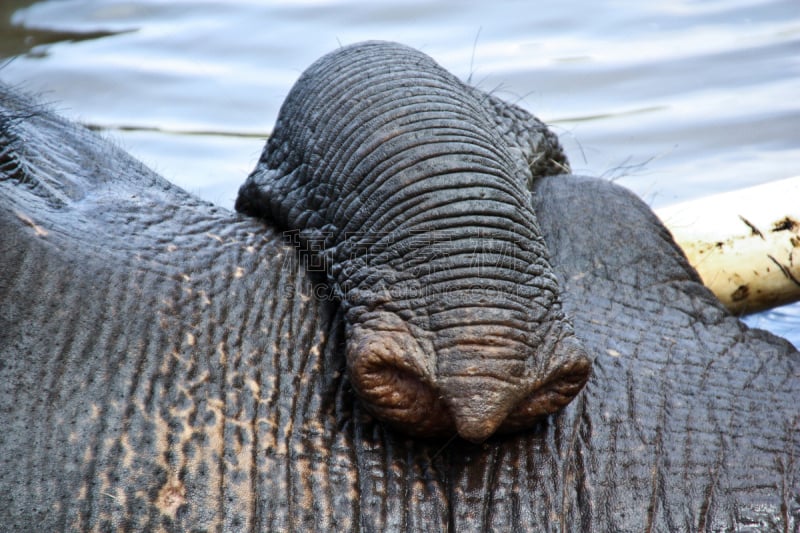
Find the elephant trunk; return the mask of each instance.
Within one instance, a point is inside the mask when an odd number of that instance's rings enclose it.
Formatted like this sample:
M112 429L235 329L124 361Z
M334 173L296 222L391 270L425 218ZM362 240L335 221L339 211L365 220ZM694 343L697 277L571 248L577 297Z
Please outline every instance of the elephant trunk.
M328 277L345 311L348 338L347 359L353 386L375 415L409 433L440 436L455 431L468 440L482 441L498 429L519 429L567 404L588 378L589 363L560 307L559 290L526 188L531 173L515 159L476 94L422 53L390 43L368 43L336 51L313 64L301 77L284 104L274 132L257 167L240 191L236 209L272 218L282 226L299 230L301 243L324 258Z

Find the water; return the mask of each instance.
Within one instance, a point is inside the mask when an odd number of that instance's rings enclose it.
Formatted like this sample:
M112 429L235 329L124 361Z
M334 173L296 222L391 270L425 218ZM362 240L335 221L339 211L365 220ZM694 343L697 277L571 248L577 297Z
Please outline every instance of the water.
M553 126L560 135L576 172L609 178L632 189L654 207L800 174L800 2L739 0L674 1L667 3L610 0L571 2L473 1L287 1L62 0L42 1L4 0L0 9L0 57L15 58L0 71L0 79L41 95L63 114L98 129L172 181L213 202L231 208L238 186L254 165L284 97L301 71L316 58L338 46L366 39L397 40L423 50L460 77L522 105ZM783 334L800 347L800 304L747 318L749 323Z

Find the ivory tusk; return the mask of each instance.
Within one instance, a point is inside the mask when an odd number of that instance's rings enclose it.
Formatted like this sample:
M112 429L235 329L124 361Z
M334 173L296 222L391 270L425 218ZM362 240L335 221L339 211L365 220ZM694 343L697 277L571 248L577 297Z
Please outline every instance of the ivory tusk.
M670 231L704 282L733 313L742 314L755 312L800 300L800 176L690 201L656 210L657 214Z

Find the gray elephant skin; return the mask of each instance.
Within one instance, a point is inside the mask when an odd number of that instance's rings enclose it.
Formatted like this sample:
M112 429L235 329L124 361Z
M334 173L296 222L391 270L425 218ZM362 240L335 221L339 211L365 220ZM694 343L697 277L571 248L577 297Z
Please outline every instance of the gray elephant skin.
M331 52L308 68L286 98L261 159L240 190L236 210L265 217L284 228L298 231L298 243L321 259L331 288L341 303L347 341L345 350L350 383L374 415L402 431L424 437L458 435L479 444L497 430L507 432L527 428L570 402L586 383L591 364L561 307L558 284L530 202L529 185L536 157L556 171L567 166L556 137L534 118L515 116L511 107L465 85L420 52L394 43L368 42ZM526 131L518 141L512 131ZM526 152L532 138L539 141Z
M798 531L800 516L800 354L789 343L766 332L750 329L724 310L699 279L650 209L626 190L602 180L568 175L547 176L558 164L537 165L553 143L524 111L474 91L481 123L494 122L493 140L501 139L513 170L533 177L530 203L557 289L551 303L573 322L559 320L593 361L586 386L558 412L532 418L520 432L496 434L478 445L459 438L422 438L389 421L354 390L346 355L351 322L346 301L328 296L337 273L308 268L316 256L297 252L271 206L267 221L208 204L169 183L108 142L3 86L0 93L0 519L3 530L328 531ZM320 236L312 230L301 237L307 245ZM311 167L341 163L310 158ZM547 361L547 352L528 359Z

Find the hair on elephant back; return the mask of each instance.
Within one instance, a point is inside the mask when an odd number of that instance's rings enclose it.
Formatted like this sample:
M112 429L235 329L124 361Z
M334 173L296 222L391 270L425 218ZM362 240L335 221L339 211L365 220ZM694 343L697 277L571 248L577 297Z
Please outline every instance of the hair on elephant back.
M569 167L557 140L544 125L524 111L463 84L423 53L395 43L370 42L342 48L318 60L302 74L281 108L274 131L256 167L240 190L235 207L243 213L265 217L285 229L295 231L303 248L319 255L326 267L327 279L345 314L347 368L352 386L373 415L404 432L420 436L448 436L456 433L470 441L481 442L494 433L522 430L561 409L577 395L590 375L590 361L562 308L560 291L527 189L537 173L557 173Z

